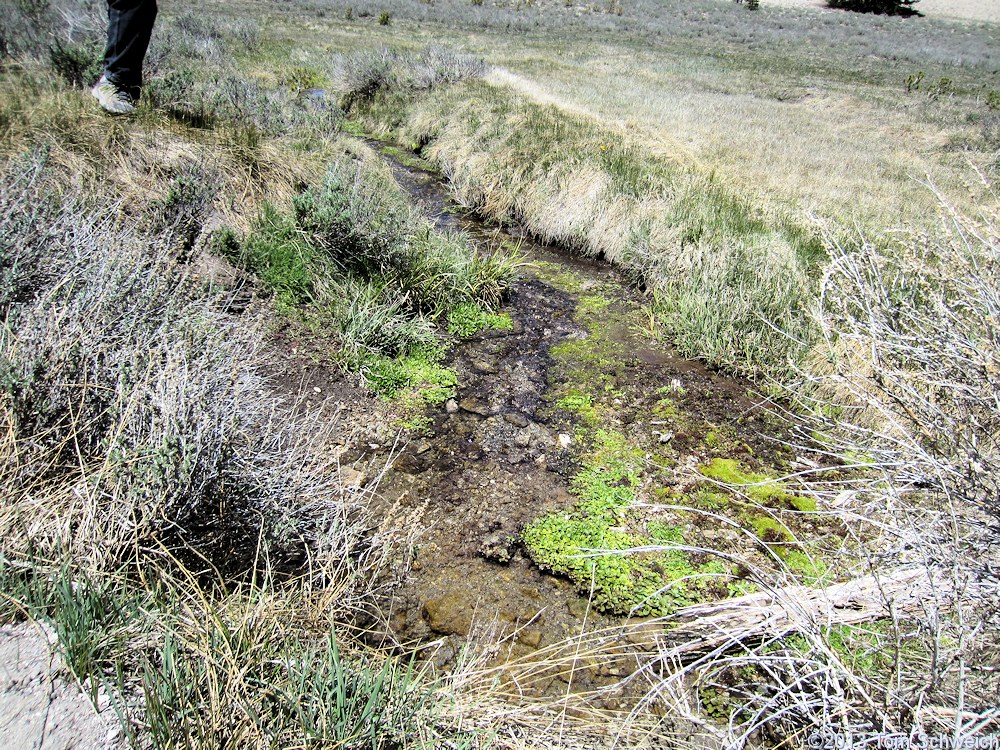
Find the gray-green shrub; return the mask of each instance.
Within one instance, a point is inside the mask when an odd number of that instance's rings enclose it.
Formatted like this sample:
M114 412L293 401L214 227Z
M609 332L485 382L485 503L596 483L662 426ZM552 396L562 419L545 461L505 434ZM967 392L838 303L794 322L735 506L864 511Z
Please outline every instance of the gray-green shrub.
M24 555L31 549L50 557L66 552L104 567L139 549L166 545L182 556L191 547L197 557L219 566L251 564L232 550L294 556L305 540L316 539L338 505L334 479L310 474L299 452L324 435L289 419L281 427L272 423L277 406L258 373L262 337L257 320L227 316L186 270L176 234L169 225L148 234L123 219L115 204L103 198L85 202L47 193L40 164L9 164L3 177L10 186L0 203L0 262L4 280L0 311L0 416L7 428L0 446L5 456L0 476L7 495L0 519L5 554ZM39 492L52 499L41 506L30 501Z

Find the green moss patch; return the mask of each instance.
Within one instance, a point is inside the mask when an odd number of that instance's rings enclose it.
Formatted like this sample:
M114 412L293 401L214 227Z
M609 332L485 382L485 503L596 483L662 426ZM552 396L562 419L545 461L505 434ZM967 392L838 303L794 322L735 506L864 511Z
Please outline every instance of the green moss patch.
M646 524L634 508L645 457L619 433L598 428L595 434L593 450L571 482L571 490L579 501L573 509L545 516L529 524L523 531L522 539L531 557L540 567L568 577L584 595L592 592L594 606L603 611L619 614L665 615L703 598L718 576L728 576L728 568L718 559L697 565L688 551L668 547L684 543L684 530L653 521ZM635 548L657 546L668 548L647 552L634 552Z
M469 337L486 330L513 330L513 322L509 314L491 312L480 305L473 303L461 303L451 308L447 315L447 329L450 334L465 338Z
M419 348L407 355L398 358L382 357L372 357L362 369L369 386L377 393L387 398L403 398L429 405L440 404L455 396L458 382L456 373L441 364L444 354L440 347L428 346Z
M731 486L736 487L754 501L766 506L776 508L786 508L806 512L815 512L817 508L813 499L796 495L788 490L781 482L764 474L750 471L733 459L716 458L707 465L700 468L700 472L705 476Z

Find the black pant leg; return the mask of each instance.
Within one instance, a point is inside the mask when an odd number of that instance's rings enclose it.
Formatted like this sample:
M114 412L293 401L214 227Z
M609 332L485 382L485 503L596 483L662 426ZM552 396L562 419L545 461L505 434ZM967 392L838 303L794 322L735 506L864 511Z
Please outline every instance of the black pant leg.
M142 65L149 43L157 12L156 0L108 0L109 17L108 38L104 61L105 75L109 80L120 86L138 89L142 84Z

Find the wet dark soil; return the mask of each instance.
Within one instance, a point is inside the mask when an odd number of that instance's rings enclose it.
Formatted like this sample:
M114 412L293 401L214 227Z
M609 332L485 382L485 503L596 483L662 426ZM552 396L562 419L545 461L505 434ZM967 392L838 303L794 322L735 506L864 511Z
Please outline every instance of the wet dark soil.
M515 227L501 229L484 225L452 203L438 176L388 159L396 178L441 229L466 233L485 251L517 247L527 261L502 310L513 319L512 330L488 330L455 343L447 363L458 374L458 394L441 407L428 408L429 428L396 436L391 407L340 377L296 331L277 331L275 339L288 357L275 376L281 390L315 397L315 405L340 414L356 431L344 438L342 463L358 478L382 475L374 498L379 510L399 509L420 514L425 528L410 560L398 561L403 580L384 604L385 620L371 625L368 637L379 644L423 648L423 655L445 669L454 663L464 643L481 633L508 637L497 660L524 657L584 632L621 627L627 620L594 611L569 580L543 572L529 558L518 537L527 522L574 505L570 484L586 448L578 414L559 406L568 388L585 385L602 411L604 426L617 430L649 456L678 470L657 475L643 498L690 482L691 469L719 451L755 466L764 455L780 461L778 445L769 437L777 427L747 382L729 378L680 356L642 326L646 298L611 266L543 246ZM574 690L603 687L620 681L621 671L609 664L593 664L574 675ZM600 337L599 355L582 370L580 361L553 356L553 347ZM556 675L535 685L538 692L567 690L564 678ZM671 394L666 414L663 407L665 392Z
M704 459L704 434L727 429L729 455L776 451L775 444L763 437L755 420L766 418L746 382L726 378L697 363L680 357L651 333L634 330L647 300L610 266L540 245L516 228L489 228L453 205L437 176L389 160L396 178L442 229L465 232L486 250L517 245L527 262L503 309L514 320L512 331L486 331L455 344L448 364L458 373L459 394L442 408L429 410L431 425L425 434L411 435L379 489L385 502L422 508L428 531L421 536L407 579L389 606L389 619L378 638L395 643L435 642L430 657L445 667L478 626L514 634L506 657L523 655L588 630L621 625L622 619L594 612L569 581L538 570L518 541L525 523L575 504L568 487L580 461L579 417L558 407L556 398L581 376L552 354L553 347L594 336L593 327L581 324L580 301L601 300L605 362L597 362L590 377L598 400L608 401L610 422L636 445L670 453L673 461L696 463ZM657 419L655 406L666 389L675 395L673 408L683 419ZM615 681L616 676L595 669L578 681L580 688Z

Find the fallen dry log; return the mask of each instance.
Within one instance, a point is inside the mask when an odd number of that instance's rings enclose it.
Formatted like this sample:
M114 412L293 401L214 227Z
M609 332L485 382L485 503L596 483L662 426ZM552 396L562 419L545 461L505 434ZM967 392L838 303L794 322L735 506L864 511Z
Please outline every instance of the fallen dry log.
M904 618L947 605L956 595L956 584L945 575L922 568L909 568L860 578L819 589L802 586L794 586L751 594L731 599L686 607L665 623L665 628L650 628L651 622L640 626L633 632L655 640L655 648L667 658L680 658L728 648L739 644L775 638L792 632L814 629L818 626L858 623L891 616ZM960 596L970 595L974 584L962 585Z

